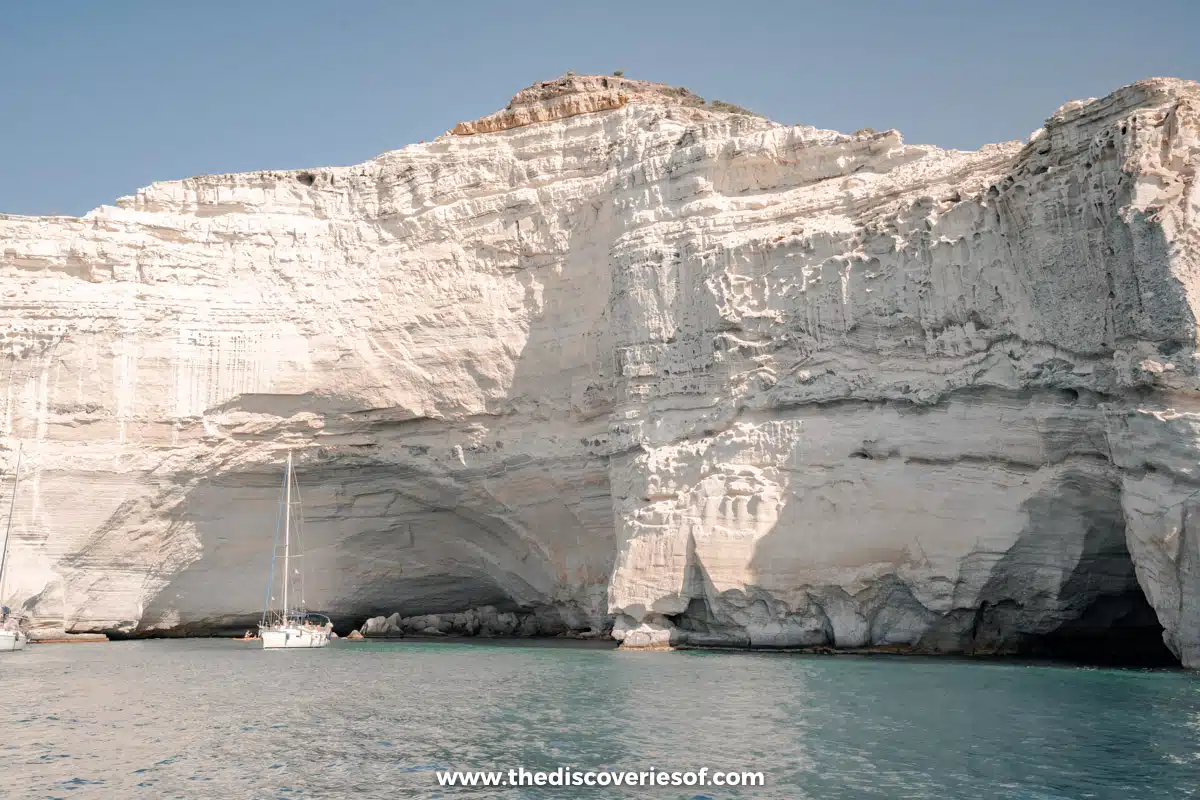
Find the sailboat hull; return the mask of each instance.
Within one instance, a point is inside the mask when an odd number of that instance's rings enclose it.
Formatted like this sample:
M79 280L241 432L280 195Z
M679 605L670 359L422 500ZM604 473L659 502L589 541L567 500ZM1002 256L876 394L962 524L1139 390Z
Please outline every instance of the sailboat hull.
M0 652L10 652L23 650L27 642L27 637L22 631L0 630Z
M323 628L314 628L291 626L262 629L260 633L263 644L263 649L310 649L324 647L328 645L330 638L330 631Z

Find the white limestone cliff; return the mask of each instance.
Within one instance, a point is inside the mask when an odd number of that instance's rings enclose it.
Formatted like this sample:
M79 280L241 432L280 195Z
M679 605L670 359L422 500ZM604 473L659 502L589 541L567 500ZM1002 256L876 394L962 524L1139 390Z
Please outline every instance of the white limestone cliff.
M1095 644L1151 651L1161 636L1186 666L1200 666L1200 553L1195 523L1200 421L1195 309L1200 306L1195 169L1200 160L1200 85L1156 78L1060 110L1030 139L966 153L905 144L897 132L846 134L769 122L658 84L582 75L531 86L499 113L354 167L212 176L155 184L81 218L0 216L0 428L6 491L18 443L26 450L5 593L46 628L132 634L201 632L246 626L263 604L284 450L296 449L305 510L306 600L343 623L434 616L439 633L487 620L537 620L531 631L608 631L632 645L896 647L945 652L1035 652Z

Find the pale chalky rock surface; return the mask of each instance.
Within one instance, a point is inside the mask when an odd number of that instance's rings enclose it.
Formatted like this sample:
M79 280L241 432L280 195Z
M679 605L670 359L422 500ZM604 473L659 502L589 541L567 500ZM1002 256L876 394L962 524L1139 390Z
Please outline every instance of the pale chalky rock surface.
M498 113L355 167L213 176L156 184L78 219L0 216L3 466L11 471L19 443L26 452L4 599L27 607L42 628L134 634L242 629L261 613L285 449L296 448L305 514L306 601L366 633L608 631L630 645L902 647L949 652L1059 652L1102 645L1137 654L1166 644L1188 666L1200 666L1200 554L1195 526L1200 429L1195 310L1200 303L1195 170L1200 160L1200 85L1156 78L1060 110L1029 139L966 153L905 144L896 131L847 135L728 112L678 88L582 75L533 85Z

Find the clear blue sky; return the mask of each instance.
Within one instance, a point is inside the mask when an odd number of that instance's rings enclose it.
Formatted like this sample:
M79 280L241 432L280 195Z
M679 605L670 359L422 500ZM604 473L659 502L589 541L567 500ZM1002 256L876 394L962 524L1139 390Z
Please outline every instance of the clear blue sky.
M679 84L709 98L738 103L780 121L844 130L898 127L910 142L971 149L988 142L1024 138L1066 100L1101 95L1144 76L1200 77L1200 0L1111 1L1085 0L919 0L611 2L402 2L276 0L163 2L160 1L5 2L0 25L0 212L81 214L151 182L209 173L351 164L444 132L458 122L501 109L518 89L573 69L581 74L624 69L627 76Z

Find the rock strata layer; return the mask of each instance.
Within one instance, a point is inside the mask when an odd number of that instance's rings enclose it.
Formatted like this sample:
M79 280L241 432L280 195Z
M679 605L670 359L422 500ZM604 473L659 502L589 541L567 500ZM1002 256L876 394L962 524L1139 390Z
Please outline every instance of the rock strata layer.
M1 424L6 492L19 443L25 454L4 596L47 629L133 635L243 630L262 610L285 449L295 449L304 506L305 600L345 626L377 631L608 632L632 646L897 647L935 652L1151 654L1164 645L1187 666L1200 666L1200 535L1195 528L1200 432L1197 356L1200 85L1156 78L1062 108L1028 139L967 153L905 144L897 131L851 135L771 122L657 83L572 75L524 89L505 110L357 166L212 176L155 184L79 218L0 216Z

